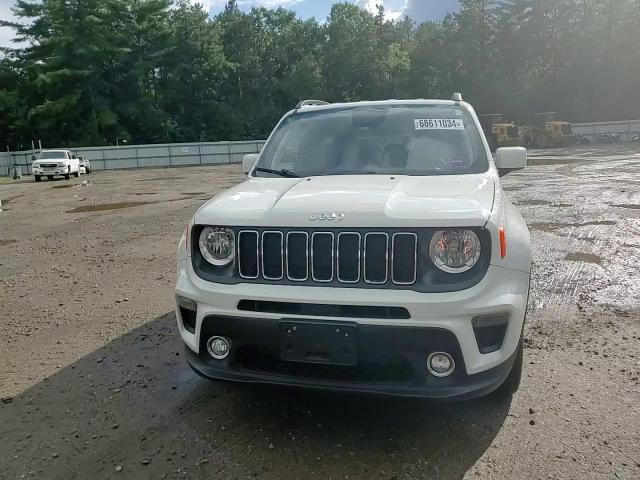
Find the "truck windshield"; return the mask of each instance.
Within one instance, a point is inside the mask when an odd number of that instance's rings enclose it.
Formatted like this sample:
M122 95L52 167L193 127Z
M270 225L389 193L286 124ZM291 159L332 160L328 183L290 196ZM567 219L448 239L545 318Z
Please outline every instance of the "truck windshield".
M428 175L453 175L485 172L488 168L488 160L480 135L471 115L466 109L452 105L387 105L383 106L353 106L292 114L279 125L264 150L254 173L255 176L306 176L368 174Z
M64 159L66 158L66 154L65 152L53 151L44 151L39 154L38 159L38 160L47 159Z

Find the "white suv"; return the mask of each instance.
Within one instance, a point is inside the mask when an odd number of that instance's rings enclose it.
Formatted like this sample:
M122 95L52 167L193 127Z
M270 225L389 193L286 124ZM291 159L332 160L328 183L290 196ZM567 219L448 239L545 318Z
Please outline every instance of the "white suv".
M75 154L68 150L42 150L37 159L33 156L32 171L36 182L40 182L42 176L47 176L50 181L56 176L63 176L68 181L72 174L79 178L80 172L80 166L79 161Z
M520 147L499 149L494 161L474 110L456 94L453 101L419 100L328 104L318 101L303 101L279 122L259 156L246 156L243 163L249 179L203 204L188 225L177 251L176 318L191 367L206 378L432 398L472 398L497 390L511 395L518 388L523 360L523 332L528 296L531 264L529 228L501 189L500 176L526 166L526 150Z

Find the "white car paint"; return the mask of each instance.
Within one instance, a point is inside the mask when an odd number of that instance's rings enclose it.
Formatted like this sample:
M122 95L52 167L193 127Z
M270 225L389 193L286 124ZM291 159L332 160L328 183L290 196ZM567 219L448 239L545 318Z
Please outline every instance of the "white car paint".
M32 172L38 182L41 176L53 177L58 176L73 175L78 176L80 173L80 166L78 158L69 150L42 150L36 160L32 164ZM50 154L54 154L61 158L45 158Z
M195 225L319 228L309 217L318 212L342 212L345 217L337 223L322 225L342 228L419 227L485 227L491 235L492 249L489 270L478 284L465 290L442 293L423 293L405 290L345 288L241 283L236 285L216 284L202 279L194 271L184 235L180 242L178 251L176 294L198 302L195 334L184 329L177 307L178 328L184 343L195 352L199 352L202 320L208 315L245 316L246 312L237 311L238 301L245 298L283 302L406 307L410 312L411 320L347 319L362 325L384 325L443 328L453 332L459 341L468 375L476 374L498 366L512 356L518 347L526 314L531 264L531 249L529 231L522 217L505 195L500 182L500 175L485 138L481 135L490 167L484 174L436 176L370 175L326 176L303 178L276 178L252 177L205 203L195 214L188 227ZM505 339L499 351L481 355L470 321L475 315L508 312L510 319ZM470 112L479 132L483 130L472 107L462 102L416 100L384 102L390 104L458 105ZM507 150L498 156L508 169L523 167L517 163L523 154ZM251 313L254 318L281 319L281 314ZM506 239L506 256L502 256L500 236L502 228ZM243 166L248 169L260 159L247 158ZM331 105L307 107L319 110L335 108Z
M389 227L410 225L420 227L465 225L470 226L484 226L492 211L497 173L495 177L487 175L443 176L435 177L364 175L346 175L288 179L251 177L245 182L221 194L201 208L195 215L195 224L204 224L238 226L250 224L257 226L282 225L301 227L315 226L308 218L322 206L323 211L345 211L345 217L341 225L353 227Z

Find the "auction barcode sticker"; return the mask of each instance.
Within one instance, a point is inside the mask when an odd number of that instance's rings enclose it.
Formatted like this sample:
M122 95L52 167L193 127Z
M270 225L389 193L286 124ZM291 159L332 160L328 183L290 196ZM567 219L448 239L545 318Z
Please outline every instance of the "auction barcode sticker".
M464 130L464 122L460 119L415 119L414 121L416 130Z

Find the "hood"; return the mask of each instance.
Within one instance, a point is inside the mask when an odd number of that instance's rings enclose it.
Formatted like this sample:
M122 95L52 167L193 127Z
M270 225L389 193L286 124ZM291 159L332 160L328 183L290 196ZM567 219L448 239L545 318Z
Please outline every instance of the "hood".
M492 209L494 200L495 181L487 174L474 175L438 176L393 176L373 175L325 176L305 178L251 178L214 198L201 207L196 214L193 222L200 224L239 226L348 227L413 227L485 226ZM319 213L345 215L340 221L317 218Z

